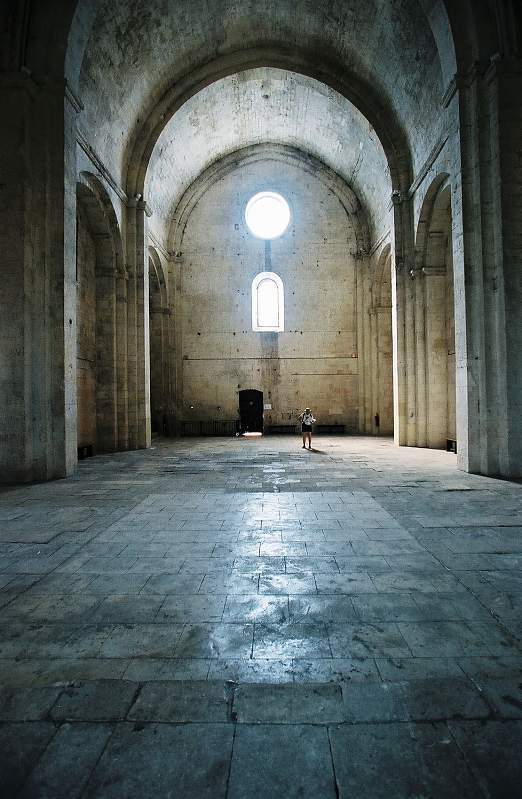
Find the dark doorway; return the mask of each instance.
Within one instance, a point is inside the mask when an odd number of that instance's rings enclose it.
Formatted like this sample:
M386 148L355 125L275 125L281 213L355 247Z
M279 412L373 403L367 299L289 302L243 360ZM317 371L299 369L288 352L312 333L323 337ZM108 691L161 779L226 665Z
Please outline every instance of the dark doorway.
M251 389L249 390L243 390L239 391L239 408L241 432L254 432L263 433L263 392L258 390Z

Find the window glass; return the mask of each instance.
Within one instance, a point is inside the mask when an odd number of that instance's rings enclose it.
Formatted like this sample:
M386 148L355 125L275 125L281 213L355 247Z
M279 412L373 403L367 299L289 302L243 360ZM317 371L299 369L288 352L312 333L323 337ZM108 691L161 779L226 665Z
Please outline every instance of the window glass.
M252 330L262 332L284 332L284 290L281 278L273 272L265 272L257 275L254 279L252 285Z
M279 322L279 316L278 287L273 279L264 279L258 284L257 293L258 327L269 327L278 326Z
M290 222L290 209L286 200L278 193L266 191L254 195L247 204L245 212L245 220L252 234L260 239L271 240L277 238L285 232Z

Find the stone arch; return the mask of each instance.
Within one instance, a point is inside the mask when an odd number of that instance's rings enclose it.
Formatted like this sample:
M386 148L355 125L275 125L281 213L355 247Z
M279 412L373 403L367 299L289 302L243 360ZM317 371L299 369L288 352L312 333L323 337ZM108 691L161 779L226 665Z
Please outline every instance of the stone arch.
M388 160L393 188L398 191L406 191L411 182L411 163L406 133L402 129L393 108L380 97L371 83L353 74L347 80L344 66L321 58L316 54L294 48L288 52L282 47L269 50L261 48L239 52L217 58L213 62L194 67L185 77L177 81L167 90L131 137L124 161L127 165L126 190L129 195L143 194L147 169L154 146L167 122L186 101L210 84L230 75L262 67L272 67L297 73L317 80L345 97L365 116L375 130Z
M93 174L82 171L77 187L78 239L77 264L77 353L78 375L77 383L78 449L84 453L111 452L128 447L127 374L127 332L125 279L121 237L114 208L101 181Z
M17 8L13 25L20 29L18 44L11 47L11 64L21 61L31 68L40 72L48 70L56 74L62 72L74 88L77 84L78 76L85 47L99 4L96 0L58 0L53 0L51 13L50 2L41 2L32 6L29 13L21 6ZM508 27L498 16L516 19L513 0L508 5L506 10L500 9L500 4L496 3L493 12L486 3L478 7L469 0L419 0L433 33L444 74L449 74L453 52L457 62L461 54L461 43L475 39L477 43L475 49L476 56L488 45L493 53L499 38L496 28ZM23 13L28 17L23 25L20 18ZM453 41L454 45L448 54L448 44ZM50 32L47 37L41 36L48 28ZM463 14L467 23L461 23Z
M358 256L363 257L369 251L370 237L366 213L358 198L345 180L319 159L297 148L280 145L256 145L243 148L227 155L210 165L186 190L172 211L172 217L168 238L168 249L175 254L181 252L184 229L193 209L208 188L231 172L246 165L265 160L277 161L298 164L301 169L315 176L335 194L345 211L357 242Z
M443 84L446 89L454 78L457 70L457 62L454 42L446 4L443 0L419 0L419 3L424 11L432 32L436 45L439 57L443 79Z
M412 274L415 281L415 310L417 393L417 445L443 449L451 442L456 442L455 319L451 187L447 173L442 173L436 177L427 191L421 211L416 240L416 267Z

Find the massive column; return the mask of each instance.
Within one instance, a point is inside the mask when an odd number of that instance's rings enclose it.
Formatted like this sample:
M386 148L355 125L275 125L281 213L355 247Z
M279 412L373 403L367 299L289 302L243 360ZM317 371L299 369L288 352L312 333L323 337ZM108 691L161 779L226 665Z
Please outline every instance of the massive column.
M129 416L129 447L134 448L146 448L151 444L150 393L150 355L149 332L149 280L148 247L146 227L147 204L139 197L130 202L127 211L127 260L129 276L127 296L128 302L128 354Z
M62 80L39 77L37 83L27 73L10 74L3 73L0 85L0 106L2 110L0 169L3 184L0 188L1 313L0 318L0 481L13 482L49 479L69 475L76 464L76 334L75 311L76 294L75 275L76 246L75 179L75 115L79 107Z
M457 428L460 442L465 429L466 439L459 445L459 466L470 471L509 477L522 475L522 425L521 421L522 371L522 175L520 161L520 131L522 124L520 97L522 93L522 60L514 57L494 60L484 73L476 64L465 75L461 75L459 96L461 127L464 284L460 286L457 273L455 283L455 310L465 295L466 353L460 336L456 341L458 409Z

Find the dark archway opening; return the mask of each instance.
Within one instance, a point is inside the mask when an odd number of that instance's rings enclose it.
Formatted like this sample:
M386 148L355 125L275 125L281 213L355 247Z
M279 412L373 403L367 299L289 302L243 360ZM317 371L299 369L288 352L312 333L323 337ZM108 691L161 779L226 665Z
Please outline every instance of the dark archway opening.
M240 433L263 433L263 392L255 389L239 390Z

